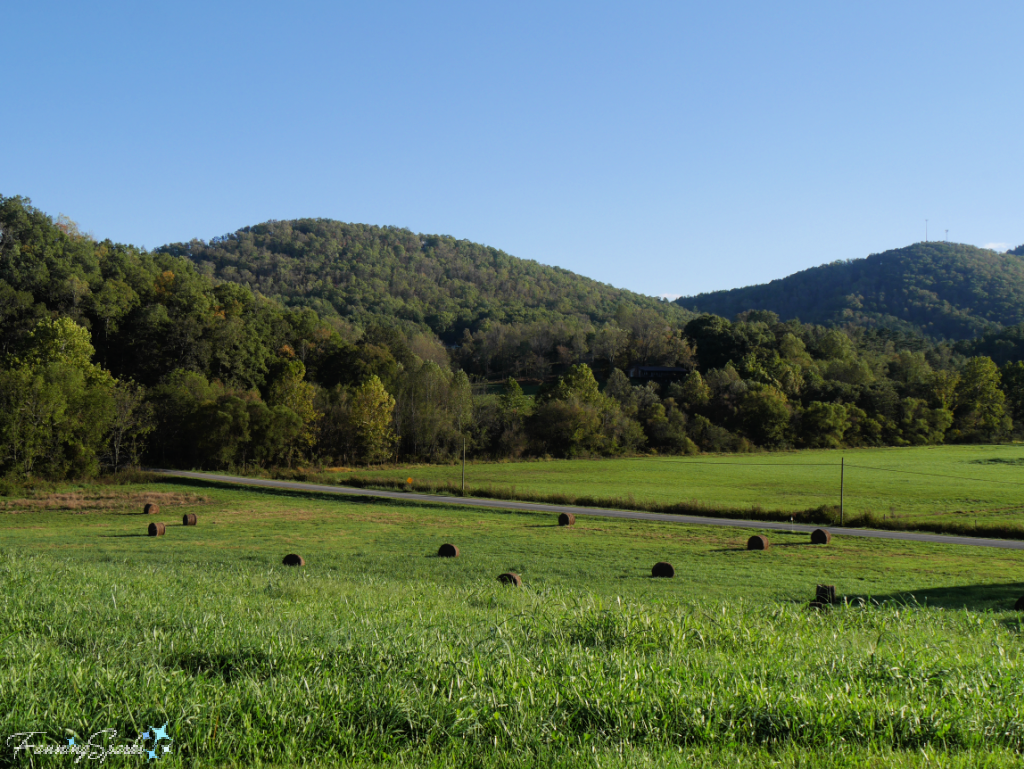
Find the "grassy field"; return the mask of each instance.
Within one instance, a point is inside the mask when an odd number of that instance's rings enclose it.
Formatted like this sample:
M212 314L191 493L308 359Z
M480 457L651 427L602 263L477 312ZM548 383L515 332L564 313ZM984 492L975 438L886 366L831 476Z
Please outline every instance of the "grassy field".
M1011 551L836 538L828 547L810 546L805 536L771 533L772 550L748 553L743 547L748 531L582 518L573 529L557 527L551 516L219 487L211 484L162 483L146 487L81 487L0 503L0 733L43 732L37 742L82 741L103 728L130 735L167 722L174 744L160 766L507 766L622 767L687 766L1019 766L1024 748L1022 621L1010 608L1024 592L1024 557ZM816 583L831 583L851 603L822 614L805 608ZM510 568L523 575L523 589L502 588L494 577ZM650 579L650 567L660 559L675 565L675 580ZM170 523L165 537L144 536L152 517ZM458 560L433 557L442 541L459 545ZM306 567L288 569L279 562L288 551L304 555ZM31 764L7 745L0 766ZM37 766L69 766L68 757L34 757ZM162 505L157 517L138 514L146 500ZM184 512L197 513L198 527L179 526ZM109 757L110 765L144 759Z
M470 463L467 467L467 486L479 490L513 491L517 494L565 494L615 500L668 504L692 502L711 507L749 508L758 505L766 509L797 511L839 504L840 458L845 458L844 507L849 518L869 514L881 520L982 525L1024 525L1024 445L997 445L864 449L839 451L802 451L720 456L538 461L514 463ZM461 485L461 466L414 466L353 472L345 471L330 473L336 480L375 478Z

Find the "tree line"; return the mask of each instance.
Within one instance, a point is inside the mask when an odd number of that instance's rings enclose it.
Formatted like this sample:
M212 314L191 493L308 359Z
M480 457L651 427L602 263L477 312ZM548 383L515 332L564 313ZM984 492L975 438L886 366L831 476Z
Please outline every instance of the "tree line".
M136 465L214 468L371 464L394 461L449 462L465 448L473 457L604 456L650 452L677 454L797 447L912 445L1003 440L1024 422L1024 365L1016 347L1024 331L1009 329L968 342L935 342L916 334L850 324L837 328L782 320L771 311L747 311L730 320L714 315L672 317L657 305L622 302L613 308L521 320L478 318L444 339L428 326L379 314L351 318L283 304L243 285L205 275L188 256L91 239L66 217L51 218L20 197L0 198L0 474L12 477L84 477ZM637 364L670 367L657 382L630 378L626 373Z

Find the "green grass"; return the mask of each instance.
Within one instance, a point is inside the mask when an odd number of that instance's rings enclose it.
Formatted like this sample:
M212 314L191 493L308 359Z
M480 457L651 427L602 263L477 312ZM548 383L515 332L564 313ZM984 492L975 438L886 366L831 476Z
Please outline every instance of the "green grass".
M742 548L749 531L583 518L572 528L555 527L552 516L217 487L211 484L164 483L146 487L81 487L25 500L6 499L0 511L0 734L41 730L53 741L110 727L129 734L170 721L176 751L160 765L485 766L645 767L664 766L1018 766L1024 747L1022 625L1010 606L1024 591L1024 557L1011 551L837 538L827 547L810 546L805 536L770 533L773 549L759 554ZM805 608L818 582L832 583L852 603L823 614ZM147 538L140 503L158 493L167 536ZM648 576L656 560L672 561L678 577L656 581ZM524 576L524 589L502 588L494 577L511 568ZM433 557L440 542L455 542L463 554L455 561ZM292 570L279 564L288 551L303 554L308 566ZM178 526L183 511L199 515L198 527ZM0 766L30 764L7 750Z
M801 451L719 456L539 461L512 463L472 463L467 466L467 486L483 495L490 489L499 495L589 497L629 505L672 505L692 503L695 507L747 509L754 507L789 512L839 505L840 458L845 457L844 507L848 519L870 515L884 524L1013 527L1024 525L1024 445L998 445L865 449L838 451ZM337 482L376 478L402 482L411 476L416 483L461 485L461 466L411 466L327 474Z

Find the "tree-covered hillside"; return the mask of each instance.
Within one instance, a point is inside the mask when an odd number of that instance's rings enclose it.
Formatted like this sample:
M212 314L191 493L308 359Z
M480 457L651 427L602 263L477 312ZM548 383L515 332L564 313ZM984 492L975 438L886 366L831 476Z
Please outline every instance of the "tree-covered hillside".
M320 234L355 232L343 245L283 224L265 225L261 252L247 233L207 246L198 243L157 253L85 236L64 216L54 220L21 197L0 197L0 487L34 478L83 477L144 462L159 466L233 468L450 460L465 448L472 457L605 456L651 451L670 454L789 447L913 445L1003 440L1024 422L1024 326L954 344L886 328L866 329L853 323L836 328L780 320L772 311L746 311L734 320L707 314L695 317L680 309L470 244L326 222L313 223ZM257 267L263 260L269 288L287 289L292 307L208 271L245 280L237 265ZM457 348L447 347L422 323L432 317L459 337ZM196 255L230 254L233 248L245 253L219 267ZM350 299L342 319L323 297ZM305 254L331 278L316 278ZM520 380L541 386L528 398ZM504 379L500 394L485 385Z
M922 333L935 338L966 339L991 330L1024 322L1024 254L1003 254L962 244L927 242L847 262L833 262L765 284L680 298L677 303L688 309L730 317L747 310L769 310L784 318L798 318L805 322L822 324L853 323Z
M680 321L689 315L678 306L594 281L568 271L511 256L499 250L448 236L416 234L405 229L344 223L325 219L302 219L293 221L272 221L246 228L207 243L198 240L166 246L158 250L191 259L204 274L243 285L286 305L311 307L324 316L337 314L360 324L379 316L425 325L438 334L455 340L467 329L474 332L487 323L529 323L587 316L593 322L607 321L623 308L657 310L666 319Z

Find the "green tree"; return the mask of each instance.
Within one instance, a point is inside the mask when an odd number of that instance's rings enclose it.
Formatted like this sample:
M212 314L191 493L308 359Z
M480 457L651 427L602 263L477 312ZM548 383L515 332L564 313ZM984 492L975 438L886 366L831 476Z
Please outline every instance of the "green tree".
M739 415L745 432L757 445L768 446L778 446L785 440L790 421L790 412L786 395L776 388L768 386L757 386L750 388L740 403Z
M932 409L924 399L906 398L900 403L899 436L898 443L904 445L929 445L942 443L947 430L953 422L953 415L949 410L940 408Z
M267 402L270 407L283 406L298 417L302 424L302 430L298 438L302 451L308 450L316 443L316 424L322 415L315 408L316 394L316 387L305 380L306 370L301 361L291 359L281 360L276 369L276 376L268 391Z
M746 352L741 337L734 333L732 324L727 320L718 316L706 314L688 322L684 329L686 336L695 341L697 357L703 370L722 368L731 360L737 360Z
M93 315L102 321L103 327L104 339L109 340L110 333L118 330L120 322L134 309L140 304L140 298L138 294L129 284L122 280L112 279L104 282L99 290L91 294L88 302Z
M596 404L601 398L598 384L588 364L578 364L571 367L564 376L560 378L558 383L548 396L553 399L564 401L573 401L586 404Z
M700 410L710 402L711 392L704 379L698 371L691 371L683 382L676 396L679 402L688 410Z
M113 415L110 426L106 458L107 465L116 470L129 466L137 466L145 447L145 440L153 430L152 407L145 400L145 388L130 381L116 383L110 390L113 406Z
M375 374L356 389L353 395L350 411L353 429L358 441L361 458L365 463L380 463L391 457L396 439L391 425L393 412L395 407L395 399L385 389L380 379Z
M464 436L470 425L473 417L473 404L472 391L468 376L464 371L460 370L452 375L448 391L448 407L457 433Z
M1006 396L1000 388L1000 371L990 357L980 356L969 359L961 370L954 394L953 422L951 436L954 440L987 442L1002 439L1012 428L1012 422L1005 412Z
M194 416L202 404L215 401L223 394L223 386L218 383L210 383L203 373L179 369L173 371L166 377L166 381L149 389L147 395L147 402L152 407L155 427L150 440L148 456L158 465L193 467L203 463L198 453L195 429L202 429L201 422Z
M525 394L517 381L510 377L506 380L504 392L499 396L497 412L498 422L497 450L501 456L519 457L526 448L526 421L531 412L531 400Z
M463 437L471 419L472 397L467 377L455 375L433 362L418 365L414 370L403 372L396 388L395 424L400 434L403 450L411 456L437 461L461 450Z
M1006 397L1006 404L1009 408L1013 419L1019 426L1024 420L1024 361L1017 361L1012 363L1008 363L1000 370L1000 386Z
M250 417L246 402L235 395L223 395L215 401L202 404L195 413L191 430L204 465L219 467L230 467L245 462L245 450L251 439L250 426Z
M261 401L255 401L247 404L250 430L250 445L246 447L246 459L250 459L260 466L270 466L284 464L290 466L298 449L307 442L304 436L305 426L301 417L286 406L278 405L271 408Z
M41 319L26 336L20 356L9 361L10 371L3 384L8 407L3 430L11 444L8 454L9 469L55 478L91 476L98 472L100 456L108 439L107 430L114 416L114 378L92 362L94 350L88 332L67 316Z
M56 423L63 419L67 409L67 403L60 389L38 372L27 366L0 371L0 466L6 472L11 472L32 474L50 446Z
M621 369L615 367L605 384L604 394L618 401L622 406L627 408L631 406L634 399L633 387L629 379Z
M800 420L800 431L803 443L808 446L835 448L841 446L845 435L851 424L848 411L842 404L813 402L802 412Z
M889 418L881 415L870 416L866 411L852 404L847 404L846 409L850 425L844 435L844 439L847 445L854 446L877 446L883 444L883 434L887 432L891 434L896 432L896 424L890 424Z
M550 399L538 405L531 423L531 432L542 448L558 456L570 457L604 453L607 447L607 440L602 431L603 424L601 411L596 405L573 399Z
M68 365L93 374L96 368L92 361L95 352L88 330L78 325L70 317L65 317L42 319L29 334L26 343L26 350L21 359L27 364L35 366L56 363Z

